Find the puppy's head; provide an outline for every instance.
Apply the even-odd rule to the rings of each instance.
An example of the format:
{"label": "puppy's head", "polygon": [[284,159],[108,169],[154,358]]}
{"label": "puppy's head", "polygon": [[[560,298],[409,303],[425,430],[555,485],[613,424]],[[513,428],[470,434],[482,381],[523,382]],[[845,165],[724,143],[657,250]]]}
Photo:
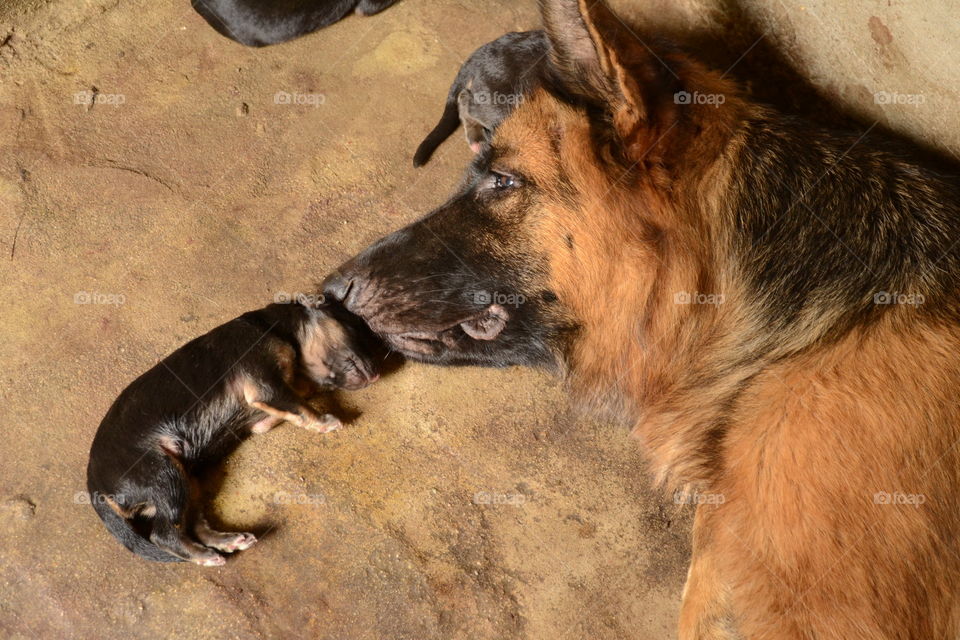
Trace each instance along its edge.
{"label": "puppy's head", "polygon": [[374,355],[377,343],[377,339],[361,320],[339,307],[324,305],[309,310],[309,319],[304,324],[299,334],[303,373],[318,385],[353,390],[362,388],[376,381],[379,377]]}

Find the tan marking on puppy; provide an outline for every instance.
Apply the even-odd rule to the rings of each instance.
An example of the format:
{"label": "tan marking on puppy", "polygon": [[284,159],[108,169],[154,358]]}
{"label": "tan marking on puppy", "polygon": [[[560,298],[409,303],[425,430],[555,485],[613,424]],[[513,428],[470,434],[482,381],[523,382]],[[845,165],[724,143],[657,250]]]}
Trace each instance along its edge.
{"label": "tan marking on puppy", "polygon": [[277,365],[280,369],[284,380],[287,384],[292,384],[296,373],[296,362],[297,356],[294,347],[284,342],[276,341],[276,343],[269,346],[276,360]]}
{"label": "tan marking on puppy", "polygon": [[180,458],[182,454],[180,443],[170,436],[160,436],[158,439],[158,446],[183,477],[189,477],[189,476]]}
{"label": "tan marking on puppy", "polygon": [[307,429],[319,433],[328,433],[338,430],[343,426],[341,420],[332,414],[318,414],[310,410],[307,415],[305,422],[302,426]]}
{"label": "tan marking on puppy", "polygon": [[121,517],[125,519],[129,519],[132,515],[131,511],[125,509],[115,501],[112,497],[108,495],[104,495],[103,498],[106,503],[110,508],[112,510]]}
{"label": "tan marking on puppy", "polygon": [[332,373],[327,364],[329,353],[333,350],[344,348],[348,343],[348,337],[344,328],[336,320],[325,315],[319,315],[304,325],[298,337],[300,342],[302,364],[305,370],[316,380],[322,382],[328,379]]}
{"label": "tan marking on puppy", "polygon": [[261,397],[261,391],[258,384],[246,377],[241,377],[239,380],[242,396],[247,404],[251,405]]}
{"label": "tan marking on puppy", "polygon": [[225,553],[231,553],[248,549],[258,541],[253,533],[237,532],[222,532],[212,529],[205,517],[200,516],[194,526],[194,532],[199,540],[206,546]]}
{"label": "tan marking on puppy", "polygon": [[254,423],[251,427],[251,432],[255,434],[262,434],[271,430],[284,420],[274,416],[268,416]]}
{"label": "tan marking on puppy", "polygon": [[290,412],[277,409],[259,400],[255,400],[249,403],[253,407],[268,414],[278,420],[286,421],[297,426],[306,426],[304,418],[297,414]]}

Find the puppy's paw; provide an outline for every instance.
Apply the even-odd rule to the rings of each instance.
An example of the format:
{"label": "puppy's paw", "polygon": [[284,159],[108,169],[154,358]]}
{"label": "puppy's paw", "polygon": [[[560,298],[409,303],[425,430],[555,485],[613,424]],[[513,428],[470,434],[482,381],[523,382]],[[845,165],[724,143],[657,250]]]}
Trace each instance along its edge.
{"label": "puppy's paw", "polygon": [[334,431],[339,430],[343,425],[339,418],[331,414],[325,414],[313,417],[308,419],[303,426],[307,429],[319,433],[328,433]]}
{"label": "puppy's paw", "polygon": [[257,538],[251,533],[238,533],[231,539],[226,541],[217,547],[220,551],[231,553],[248,549],[257,542]]}
{"label": "puppy's paw", "polygon": [[191,561],[201,566],[213,567],[218,566],[223,566],[226,562],[225,558],[219,554],[211,551],[210,554],[203,554],[193,558]]}

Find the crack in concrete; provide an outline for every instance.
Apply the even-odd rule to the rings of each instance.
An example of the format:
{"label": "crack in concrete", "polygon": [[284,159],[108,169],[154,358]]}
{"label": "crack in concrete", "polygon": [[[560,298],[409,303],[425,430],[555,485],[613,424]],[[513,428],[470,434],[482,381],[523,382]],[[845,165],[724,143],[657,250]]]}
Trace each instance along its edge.
{"label": "crack in concrete", "polygon": [[[14,260],[16,248],[20,232],[27,213],[27,208],[24,203],[24,209],[19,217],[11,243],[10,260]],[[16,164],[20,178],[19,186],[25,202],[27,196],[25,185],[30,180],[30,172],[19,163]],[[21,111],[22,116],[25,116],[25,112]],[[18,133],[19,136],[19,128]]]}
{"label": "crack in concrete", "polygon": [[172,193],[175,191],[172,186],[162,179],[145,170],[117,163],[118,162],[107,159],[105,164],[85,164],[80,166],[88,168],[112,169],[122,171],[130,172],[158,183],[164,187]]}

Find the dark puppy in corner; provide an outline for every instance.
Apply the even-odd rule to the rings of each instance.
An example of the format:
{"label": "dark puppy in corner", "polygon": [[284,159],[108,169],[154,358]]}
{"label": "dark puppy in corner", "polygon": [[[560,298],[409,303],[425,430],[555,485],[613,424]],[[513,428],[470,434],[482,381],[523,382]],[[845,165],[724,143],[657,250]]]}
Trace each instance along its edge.
{"label": "dark puppy in corner", "polygon": [[509,33],[478,48],[462,66],[450,89],[441,119],[418,147],[413,162],[415,167],[424,166],[438,146],[452,134],[462,121],[469,146],[476,153],[491,139],[493,131],[513,111],[523,98],[545,82],[549,44],[543,30]]}
{"label": "dark puppy in corner", "polygon": [[316,413],[303,399],[312,392],[323,389],[359,389],[378,379],[371,355],[372,333],[338,306],[273,304],[245,314],[184,345],[131,383],[110,407],[93,441],[88,469],[88,488],[93,506],[108,529],[127,548],[145,558],[161,562],[190,561],[207,566],[224,565],[223,553],[246,549],[257,541],[253,534],[218,532],[209,526],[198,503],[197,474],[218,462],[251,433],[264,433],[283,421],[320,433],[332,431],[342,424],[334,415]]}
{"label": "dark puppy in corner", "polygon": [[387,8],[399,0],[192,0],[192,6],[216,31],[235,41],[248,46],[259,47],[280,43],[305,35],[339,21],[352,11],[360,15],[370,16]]}

